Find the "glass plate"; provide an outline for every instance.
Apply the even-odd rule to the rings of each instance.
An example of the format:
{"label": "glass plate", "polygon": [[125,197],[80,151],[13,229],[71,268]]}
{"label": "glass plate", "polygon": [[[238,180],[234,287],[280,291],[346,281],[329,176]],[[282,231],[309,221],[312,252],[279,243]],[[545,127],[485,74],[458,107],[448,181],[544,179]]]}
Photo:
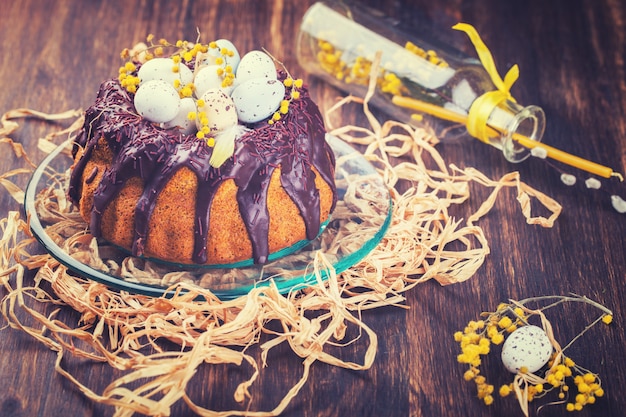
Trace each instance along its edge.
{"label": "glass plate", "polygon": [[[376,170],[358,151],[336,137],[327,134],[327,140],[335,153],[337,161],[335,176],[338,194],[337,206],[321,234],[313,241],[300,242],[293,247],[273,256],[274,260],[264,265],[250,265],[246,264],[205,266],[171,264],[131,256],[125,251],[102,240],[95,241],[89,234],[87,226],[72,205],[63,204],[72,162],[69,152],[71,145],[68,141],[49,154],[36,169],[26,189],[25,209],[33,234],[49,254],[78,276],[94,280],[116,289],[151,296],[169,296],[169,288],[177,282],[184,281],[208,290],[224,301],[247,294],[252,288],[268,284],[273,281],[281,293],[301,289],[316,282],[312,264],[319,250],[333,266],[336,273],[341,273],[359,262],[379,244],[391,221],[392,204],[389,192]],[[323,280],[327,278],[328,271],[320,271]]]}

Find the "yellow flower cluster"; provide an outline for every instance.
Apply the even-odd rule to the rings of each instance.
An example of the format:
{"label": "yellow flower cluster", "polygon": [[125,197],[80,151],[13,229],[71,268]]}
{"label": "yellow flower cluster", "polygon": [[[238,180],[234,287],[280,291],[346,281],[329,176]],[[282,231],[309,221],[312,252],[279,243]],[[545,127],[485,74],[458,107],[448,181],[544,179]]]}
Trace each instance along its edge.
{"label": "yellow flower cluster", "polygon": [[215,144],[215,138],[208,136],[210,134],[209,121],[206,112],[201,109],[205,106],[204,100],[199,99],[196,101],[196,105],[199,111],[197,112],[190,112],[187,116],[189,120],[198,120],[200,125],[198,132],[196,133],[196,137],[201,140],[206,140],[208,146],[212,148]]}
{"label": "yellow flower cluster", "polygon": [[319,51],[317,53],[317,59],[323,69],[330,74],[339,80],[344,80],[346,76],[350,71],[347,67],[346,63],[341,59],[342,52],[340,50],[336,50],[334,46],[329,42],[321,40],[318,40]]}
{"label": "yellow flower cluster", "polygon": [[425,59],[429,62],[435,65],[442,67],[448,67],[449,65],[444,59],[440,58],[434,50],[425,50],[422,48],[409,41],[405,45],[405,49]]}
{"label": "yellow flower cluster", "polygon": [[188,97],[192,97],[195,87],[193,83],[183,84],[182,83],[180,79],[175,79],[173,83],[173,85],[178,92],[180,97],[183,98]]}
{"label": "yellow flower cluster", "polygon": [[136,70],[136,65],[132,62],[129,61],[119,68],[119,72],[118,79],[122,87],[131,93],[135,93],[140,82],[140,78],[133,74]]}
{"label": "yellow flower cluster", "polygon": [[229,87],[233,85],[235,77],[232,66],[226,65],[226,61],[225,57],[233,57],[235,52],[225,47],[219,47],[215,41],[209,43],[208,47],[211,49],[219,49],[220,56],[217,57],[214,63],[220,67],[217,70],[217,74],[222,80],[222,87]]}
{"label": "yellow flower cluster", "polygon": [[579,375],[574,378],[574,381],[577,387],[578,393],[575,397],[575,402],[571,403],[571,402],[566,405],[566,409],[569,411],[580,411],[586,404],[594,404],[596,399],[604,395],[604,391],[600,384],[600,382],[596,375],[590,373],[586,373],[583,375]]}
{"label": "yellow flower cluster", "polygon": [[[501,397],[506,397],[515,392],[519,401],[530,402],[554,390],[558,390],[558,399],[566,404],[567,411],[580,411],[586,405],[595,403],[596,399],[603,396],[604,392],[599,376],[575,364],[573,360],[562,353],[565,348],[553,354],[547,365],[543,376],[533,374],[523,367],[518,372],[513,382],[501,386],[496,393]],[[474,381],[477,387],[478,396],[487,406],[494,402],[494,389],[480,372],[481,356],[489,354],[491,345],[498,345],[504,342],[506,335],[527,324],[531,316],[538,315],[545,319],[541,310],[529,310],[521,307],[524,302],[513,302],[509,303],[501,303],[494,312],[482,313],[483,320],[470,321],[463,331],[455,331],[454,338],[460,346],[461,352],[457,357],[458,362],[469,365],[469,369],[462,376],[467,381]],[[552,307],[562,302],[582,300],[606,312],[586,329],[601,321],[608,326],[614,318],[608,309],[584,297],[539,297],[523,301],[559,298],[559,300],[545,308]],[[525,392],[522,397],[520,391]]]}
{"label": "yellow flower cluster", "polygon": [[388,93],[392,95],[402,95],[402,89],[403,85],[401,80],[397,76],[397,75],[393,73],[388,72],[383,75],[380,84],[380,88],[383,93]]}
{"label": "yellow flower cluster", "polygon": [[[364,57],[358,56],[351,65],[341,59],[343,52],[335,48],[333,44],[327,41],[322,40],[318,40],[318,46],[317,59],[322,69],[341,81],[354,84],[368,85],[372,66],[372,62]],[[406,95],[408,91],[401,80],[395,73],[385,70],[381,70],[380,76],[378,77],[377,84],[381,92],[393,95]],[[447,63],[442,59],[438,58],[434,51],[425,51],[409,42],[404,46],[411,52],[416,54],[439,66],[447,66]]]}
{"label": "yellow flower cluster", "polygon": [[369,81],[372,63],[367,59],[363,57],[357,57],[353,65],[350,69],[349,75],[346,77],[345,82],[350,83],[367,84]]}
{"label": "yellow flower cluster", "polygon": [[[119,74],[118,79],[123,87],[129,92],[135,93],[141,80],[135,75],[136,66],[133,60],[144,62],[148,61],[156,57],[161,57],[165,55],[164,47],[176,48],[176,51],[169,57],[173,60],[172,73],[178,73],[183,60],[188,63],[199,55],[208,51],[210,45],[206,45],[199,43],[192,43],[183,40],[179,40],[173,44],[163,38],[154,43],[154,34],[149,34],[146,39],[148,45],[142,44],[144,48],[134,54],[127,48],[122,51],[121,58],[128,60],[119,69]],[[183,85],[179,80],[175,80],[174,85],[181,98],[190,97],[193,95],[194,89],[193,83]]]}
{"label": "yellow flower cluster", "polygon": [[294,79],[289,76],[282,82],[287,89],[291,89],[290,95],[290,99],[285,99],[281,101],[279,108],[272,116],[268,121],[269,124],[273,124],[281,119],[283,114],[284,115],[288,113],[290,102],[299,98],[301,93],[298,90],[302,88],[303,84],[303,79]]}
{"label": "yellow flower cluster", "polygon": [[550,367],[550,372],[549,370],[546,376],[546,380],[548,384],[555,388],[560,388],[560,392],[559,395],[560,399],[565,398],[565,393],[569,390],[569,386],[565,383],[565,379],[573,375],[572,369],[575,365],[574,361],[570,358],[565,357],[562,362],[557,365],[553,367],[553,360],[549,363]]}
{"label": "yellow flower cluster", "polygon": [[[538,383],[536,384],[531,384],[527,385],[527,401],[532,402],[535,398],[548,391],[544,387],[544,383]],[[505,384],[500,387],[498,392],[501,397],[506,397],[511,394],[514,390],[514,382],[509,384]]]}
{"label": "yellow flower cluster", "polygon": [[[207,53],[209,46],[199,43],[191,43],[185,40],[178,40],[175,44],[176,47],[180,49],[178,53],[185,62],[191,62],[195,58],[201,53]],[[171,46],[166,40],[163,46]]]}
{"label": "yellow flower cluster", "polygon": [[[464,380],[476,382],[478,397],[484,401],[486,405],[492,404],[494,400],[493,396],[494,386],[487,383],[485,377],[480,374],[481,356],[489,354],[491,344],[498,345],[502,344],[505,338],[504,333],[511,333],[520,325],[524,324],[526,318],[521,308],[513,308],[507,304],[501,304],[495,313],[489,313],[486,320],[470,321],[463,331],[459,331],[454,334],[454,339],[460,345],[461,353],[457,357],[457,362],[469,365],[469,369],[464,373]],[[513,314],[513,319],[505,314]]]}
{"label": "yellow flower cluster", "polygon": [[604,392],[598,375],[576,365],[572,359],[568,357],[564,357],[559,363],[553,366],[553,362],[549,363],[550,369],[546,375],[545,379],[551,387],[560,389],[558,396],[562,401],[571,390],[566,381],[573,381],[577,393],[574,398],[574,401],[566,404],[567,411],[580,411],[586,404],[594,404],[596,399],[603,396]]}

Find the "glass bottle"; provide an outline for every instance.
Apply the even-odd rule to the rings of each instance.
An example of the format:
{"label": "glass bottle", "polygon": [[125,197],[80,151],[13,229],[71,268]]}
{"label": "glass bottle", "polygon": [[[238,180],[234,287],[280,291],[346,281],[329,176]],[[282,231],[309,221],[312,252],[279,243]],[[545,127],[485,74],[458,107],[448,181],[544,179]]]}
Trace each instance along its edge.
{"label": "glass bottle", "polygon": [[[485,93],[499,91],[491,76],[479,59],[469,56],[435,39],[433,35],[402,30],[395,23],[380,13],[360,5],[341,1],[337,2],[320,2],[313,4],[303,17],[297,41],[297,61],[308,72],[355,96],[364,97],[370,80],[370,72],[377,53],[380,53],[375,93],[371,100],[372,104],[384,110],[395,119],[410,124],[416,120],[416,114],[428,114],[467,126],[472,105],[481,101]],[[529,157],[532,144],[542,141],[545,123],[545,113],[537,106],[520,106],[509,96],[483,108],[483,134],[477,134],[471,130],[470,134],[502,151],[506,159],[512,162],[519,162]]]}

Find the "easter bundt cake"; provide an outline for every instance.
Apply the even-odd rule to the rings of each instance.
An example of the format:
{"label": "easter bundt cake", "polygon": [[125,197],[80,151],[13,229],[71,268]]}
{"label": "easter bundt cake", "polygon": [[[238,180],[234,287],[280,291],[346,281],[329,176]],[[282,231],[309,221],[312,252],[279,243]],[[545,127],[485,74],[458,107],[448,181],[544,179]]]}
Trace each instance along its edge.
{"label": "easter bundt cake", "polygon": [[[270,255],[317,237],[336,205],[334,154],[326,141],[322,116],[301,80],[294,79],[265,52],[254,50],[241,57],[230,41],[222,40],[205,44],[182,41],[171,44],[164,40],[153,42],[150,38],[148,45],[144,43],[122,53],[127,62],[120,69],[118,77],[104,82],[100,87],[95,103],[86,110],[84,123],[75,140],[74,157],[68,193],[95,236],[127,250],[134,255],[184,264],[228,264],[251,260],[258,264],[266,263]],[[174,50],[167,57],[163,51],[168,48]]]}

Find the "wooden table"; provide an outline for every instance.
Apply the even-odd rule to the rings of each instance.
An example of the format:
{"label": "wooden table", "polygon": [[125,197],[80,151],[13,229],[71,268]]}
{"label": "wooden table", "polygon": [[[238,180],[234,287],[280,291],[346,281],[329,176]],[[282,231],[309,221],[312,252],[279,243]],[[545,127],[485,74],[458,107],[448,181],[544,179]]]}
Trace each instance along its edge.
{"label": "wooden table", "polygon": [[[379,335],[377,358],[369,371],[355,372],[318,363],[313,366],[309,381],[286,410],[284,416],[483,416],[522,415],[514,399],[498,399],[489,408],[476,398],[474,386],[462,380],[464,369],[456,360],[459,348],[451,336],[482,311],[492,310],[501,301],[540,295],[576,293],[590,297],[613,310],[615,319],[609,328],[596,326],[567,351],[578,363],[600,374],[606,395],[577,415],[622,416],[626,407],[626,365],[623,303],[626,279],[626,217],[612,209],[608,195],[588,189],[581,183],[567,188],[551,168],[535,159],[516,165],[508,164],[498,151],[469,138],[465,142],[439,145],[439,150],[448,163],[477,168],[493,179],[518,169],[523,181],[558,200],[565,209],[551,230],[525,224],[512,190],[499,198],[493,211],[481,221],[492,251],[474,277],[464,283],[443,287],[431,280],[406,293],[408,309],[387,307],[365,312],[362,319]],[[92,102],[100,82],[117,72],[120,50],[152,33],[163,37],[195,39],[197,26],[206,37],[228,37],[242,50],[264,47],[307,82],[322,110],[328,109],[342,92],[300,71],[295,56],[294,38],[301,18],[311,1],[136,1],[25,0],[5,3],[0,7],[1,79],[0,113],[22,106],[52,113],[74,108],[85,108]],[[389,15],[412,24],[419,16],[444,29],[461,20],[475,25],[490,48],[502,73],[516,62],[522,74],[512,91],[520,103],[541,105],[547,116],[546,143],[626,173],[626,72],[626,6],[617,1],[602,0],[506,1],[415,0],[411,2],[369,0],[364,2],[384,9]],[[5,328],[0,331],[0,416],[111,416],[113,408],[92,403],[53,369],[56,355],[21,332]],[[269,366],[254,391],[252,409],[271,410],[299,376],[300,360],[285,347],[272,352]],[[192,392],[207,408],[224,409],[233,403],[225,387],[229,374],[202,370]],[[79,379],[88,381],[97,392],[118,374],[106,366],[73,362],[68,364]],[[571,337],[595,316],[596,310],[572,307],[558,320],[557,333]],[[51,129],[49,124],[28,121],[13,136],[37,161],[43,157],[33,140]],[[444,36],[459,48],[474,53],[465,36],[446,29]],[[490,190],[476,186],[468,205],[475,210]],[[0,195],[3,216],[18,205],[3,191]],[[11,154],[0,157],[2,173],[18,163]],[[544,409],[539,415],[567,415],[563,405]],[[182,403],[173,416],[192,415]],[[344,114],[346,124],[361,119],[349,112]],[[62,309],[61,318],[74,314]],[[17,179],[23,187],[27,178]]]}

